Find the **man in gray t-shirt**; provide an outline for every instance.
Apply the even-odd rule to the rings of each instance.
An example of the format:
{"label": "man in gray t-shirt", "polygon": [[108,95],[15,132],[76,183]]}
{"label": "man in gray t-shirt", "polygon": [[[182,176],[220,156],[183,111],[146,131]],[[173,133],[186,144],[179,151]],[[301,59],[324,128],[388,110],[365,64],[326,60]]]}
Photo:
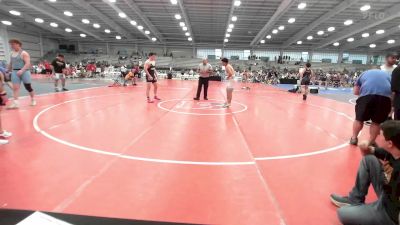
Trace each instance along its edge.
{"label": "man in gray t-shirt", "polygon": [[204,100],[208,100],[207,95],[208,92],[209,78],[212,72],[212,66],[209,64],[207,59],[203,59],[203,61],[198,67],[197,71],[200,75],[198,85],[196,98],[195,96],[194,100],[200,100],[200,96],[203,84],[204,86]]}

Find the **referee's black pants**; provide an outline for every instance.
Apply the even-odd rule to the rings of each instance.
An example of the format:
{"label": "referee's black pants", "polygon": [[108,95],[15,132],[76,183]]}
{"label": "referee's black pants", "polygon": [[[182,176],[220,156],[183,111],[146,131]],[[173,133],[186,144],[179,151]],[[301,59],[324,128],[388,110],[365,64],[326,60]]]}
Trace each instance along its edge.
{"label": "referee's black pants", "polygon": [[196,98],[200,98],[201,90],[202,90],[202,86],[204,86],[204,98],[207,98],[209,82],[209,78],[205,78],[201,77],[199,79],[198,85]]}

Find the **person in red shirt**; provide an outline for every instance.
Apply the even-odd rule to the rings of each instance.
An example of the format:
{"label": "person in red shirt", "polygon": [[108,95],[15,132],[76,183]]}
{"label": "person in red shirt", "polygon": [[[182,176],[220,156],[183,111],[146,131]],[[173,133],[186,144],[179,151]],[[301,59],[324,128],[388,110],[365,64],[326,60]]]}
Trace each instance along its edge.
{"label": "person in red shirt", "polygon": [[50,63],[46,60],[45,59],[44,64],[45,70],[47,75],[53,74],[52,73],[52,68]]}

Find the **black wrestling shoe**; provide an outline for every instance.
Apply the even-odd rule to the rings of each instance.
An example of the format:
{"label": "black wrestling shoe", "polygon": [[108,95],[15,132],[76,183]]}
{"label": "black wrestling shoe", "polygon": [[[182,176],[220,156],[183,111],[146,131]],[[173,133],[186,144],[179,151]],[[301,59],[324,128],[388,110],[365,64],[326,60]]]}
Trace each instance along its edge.
{"label": "black wrestling shoe", "polygon": [[351,138],[350,143],[350,145],[354,145],[357,146],[358,144],[358,138]]}
{"label": "black wrestling shoe", "polygon": [[64,88],[63,87],[62,91],[70,91],[68,89]]}
{"label": "black wrestling shoe", "polygon": [[303,95],[303,100],[306,101],[307,99],[307,95]]}
{"label": "black wrestling shoe", "polygon": [[196,101],[199,101],[201,99],[199,98],[192,98]]}
{"label": "black wrestling shoe", "polygon": [[346,196],[340,196],[335,194],[331,194],[330,197],[331,202],[335,205],[340,208],[341,207],[348,206],[352,205],[348,197]]}
{"label": "black wrestling shoe", "polygon": [[207,96],[206,98],[205,96],[204,100],[208,100]]}

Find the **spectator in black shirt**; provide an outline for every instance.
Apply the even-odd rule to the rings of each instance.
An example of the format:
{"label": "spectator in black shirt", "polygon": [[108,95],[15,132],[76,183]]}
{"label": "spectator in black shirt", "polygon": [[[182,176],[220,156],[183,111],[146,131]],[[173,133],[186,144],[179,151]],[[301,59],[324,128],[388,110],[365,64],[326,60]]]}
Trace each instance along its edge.
{"label": "spectator in black shirt", "polygon": [[391,87],[393,94],[393,101],[394,115],[394,119],[396,120],[400,120],[400,66],[393,71],[392,76],[391,83]]}
{"label": "spectator in black shirt", "polygon": [[[355,185],[347,197],[343,197],[333,194],[331,196],[331,200],[336,206],[341,207],[338,211],[338,215],[341,222],[345,225],[392,225],[399,224],[400,202],[400,121],[391,120],[385,122],[380,126],[385,140],[381,148],[370,147],[368,142],[364,142],[359,144],[361,151],[365,155],[360,164],[357,175]],[[379,199],[371,204],[365,204],[365,198],[368,192],[369,187],[371,183]]]}
{"label": "spectator in black shirt", "polygon": [[67,91],[69,90],[65,88],[65,82],[66,84],[65,77],[65,72],[66,66],[65,62],[64,57],[63,55],[59,54],[53,61],[51,64],[53,72],[54,72],[55,76],[55,90],[56,92],[60,91],[58,87],[58,82],[61,78],[62,87],[62,91]]}

